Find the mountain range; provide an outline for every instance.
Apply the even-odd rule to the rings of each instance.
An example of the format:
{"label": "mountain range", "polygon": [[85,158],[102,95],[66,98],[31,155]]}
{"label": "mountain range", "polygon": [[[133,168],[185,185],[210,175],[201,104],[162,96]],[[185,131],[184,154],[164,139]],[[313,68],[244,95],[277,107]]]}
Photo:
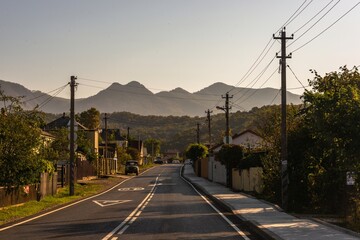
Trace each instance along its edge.
{"label": "mountain range", "polygon": [[[248,111],[254,107],[258,107],[280,103],[280,94],[278,89],[270,88],[255,89],[234,87],[220,82],[215,83],[197,92],[191,93],[183,89],[179,88],[169,91],[164,91],[157,93],[153,93],[143,85],[136,81],[132,81],[124,85],[116,83],[92,96],[75,100],[75,112],[81,112],[93,107],[103,113],[122,112],[129,112],[141,115],[180,116],[203,116],[205,110],[214,108],[217,106],[223,107],[225,102],[222,98],[230,89],[229,95],[233,96],[230,100],[232,107],[232,111]],[[24,109],[32,109],[38,105],[42,111],[49,113],[58,113],[69,112],[70,106],[70,100],[65,98],[55,97],[40,91],[36,91],[30,90],[19,84],[0,80],[0,86],[5,95],[10,96],[23,96]],[[300,96],[287,91],[287,103],[301,104]]]}

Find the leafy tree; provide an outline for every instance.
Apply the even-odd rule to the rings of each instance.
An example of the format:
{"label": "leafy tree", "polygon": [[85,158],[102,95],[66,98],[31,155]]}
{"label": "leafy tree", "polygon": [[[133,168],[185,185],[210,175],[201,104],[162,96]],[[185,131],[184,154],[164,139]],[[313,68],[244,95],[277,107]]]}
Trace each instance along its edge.
{"label": "leafy tree", "polygon": [[124,165],[126,162],[127,161],[133,159],[131,155],[128,153],[127,153],[126,149],[122,147],[118,147],[117,150],[117,157],[119,162]]}
{"label": "leafy tree", "polygon": [[53,169],[47,160],[44,159],[40,151],[42,144],[40,136],[41,131],[39,127],[41,123],[39,120],[39,115],[36,111],[26,112],[23,111],[20,105],[20,98],[17,98],[6,96],[0,88],[0,101],[4,103],[4,106],[0,114],[0,185],[8,187],[25,185],[38,182],[40,177],[40,173],[47,170],[52,171]]}
{"label": "leafy tree", "polygon": [[239,163],[240,163],[244,156],[243,152],[243,148],[239,145],[229,144],[224,144],[217,154],[216,155],[216,159],[218,159],[222,164],[227,166],[231,168],[235,168],[238,167]]}
{"label": "leafy tree", "polygon": [[157,139],[151,138],[147,139],[144,143],[144,144],[147,149],[148,153],[152,153],[152,149],[154,151],[153,154],[153,156],[158,156],[160,154],[161,146],[161,141]]}
{"label": "leafy tree", "polygon": [[139,150],[135,148],[129,147],[126,152],[131,156],[131,159],[136,160],[140,160],[140,154]]}
{"label": "leafy tree", "polygon": [[242,147],[238,145],[228,144],[224,144],[216,155],[216,159],[218,159],[222,164],[226,166],[226,173],[227,181],[226,179],[227,185],[226,183],[227,187],[231,187],[232,185],[232,168],[237,168],[240,162],[243,158],[243,151]]}
{"label": "leafy tree", "polygon": [[[314,71],[315,76],[313,80],[309,81],[314,90],[306,91],[303,96],[305,105],[304,114],[304,121],[312,140],[314,144],[307,150],[308,154],[305,156],[309,164],[311,171],[308,176],[309,188],[312,203],[322,211],[331,212],[339,206],[347,205],[342,202],[341,196],[343,196],[345,191],[346,171],[352,171],[359,174],[360,170],[360,162],[358,157],[360,154],[360,125],[359,121],[360,117],[360,74],[356,68],[350,70],[346,67],[342,67],[338,72],[331,72],[322,77]],[[358,175],[356,179],[360,179]]]}
{"label": "leafy tree", "polygon": [[201,144],[190,144],[187,149],[186,152],[186,157],[194,161],[196,161],[205,157],[208,153],[208,149],[205,145]]}
{"label": "leafy tree", "polygon": [[92,107],[92,108],[89,109],[83,112],[76,116],[76,120],[78,121],[86,127],[86,128],[91,129],[96,129],[100,127],[100,113],[97,109]]}

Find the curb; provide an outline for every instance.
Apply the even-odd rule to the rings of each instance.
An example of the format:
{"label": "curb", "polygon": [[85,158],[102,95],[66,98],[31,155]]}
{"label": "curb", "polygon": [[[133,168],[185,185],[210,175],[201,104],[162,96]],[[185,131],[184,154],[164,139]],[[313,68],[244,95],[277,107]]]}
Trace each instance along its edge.
{"label": "curb", "polygon": [[185,175],[184,174],[184,167],[182,167],[181,173],[182,177],[183,177],[188,181],[198,190],[204,194],[210,199],[220,205],[229,212],[231,212],[234,216],[238,217],[241,221],[247,228],[261,237],[261,238],[269,240],[283,240],[283,238],[282,238],[270,231],[264,228],[262,228],[260,224],[255,221],[249,220],[248,220],[241,215],[239,214],[235,214],[232,207],[230,205],[223,201],[215,197],[209,193],[201,186],[196,183],[195,183]]}
{"label": "curb", "polygon": [[327,222],[317,218],[310,218],[310,220],[315,221],[313,222],[319,223],[328,227],[344,233],[351,235],[355,237],[358,237],[360,240],[360,233],[355,232],[351,230],[347,229],[344,228]]}

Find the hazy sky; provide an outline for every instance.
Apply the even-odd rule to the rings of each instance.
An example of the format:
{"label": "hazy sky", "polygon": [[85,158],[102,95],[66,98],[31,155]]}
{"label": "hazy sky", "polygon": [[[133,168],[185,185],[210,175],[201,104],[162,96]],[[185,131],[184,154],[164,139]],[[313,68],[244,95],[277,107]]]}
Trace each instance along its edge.
{"label": "hazy sky", "polygon": [[[65,0],[59,1],[39,0],[0,0],[0,79],[19,83],[32,90],[50,91],[65,85],[73,74],[79,77],[79,85],[76,94],[78,98],[93,95],[109,86],[111,82],[127,83],[136,80],[154,92],[180,87],[190,92],[195,92],[216,82],[243,87],[261,88],[266,87],[280,88],[280,74],[276,73],[270,78],[271,74],[278,68],[278,58],[271,61],[280,49],[280,41],[271,41],[273,33],[278,35],[278,30],[304,2],[304,0],[258,0],[254,1],[236,0]],[[295,33],[294,40],[289,40],[288,54],[296,49],[288,63],[295,74],[304,86],[308,85],[307,79],[314,77],[308,69],[315,69],[321,74],[335,70],[344,65],[351,67],[360,65],[360,6],[357,7],[316,39],[298,50],[297,49],[328,27],[359,2],[354,0],[333,1],[327,0],[307,0],[303,6],[309,5],[292,21],[286,27],[287,35]],[[241,80],[270,40],[271,49],[248,78]],[[288,69],[288,90],[297,93],[303,93],[303,87]],[[330,5],[302,29],[298,29],[328,4]],[[69,87],[58,95],[69,99]],[[270,62],[270,65],[259,79],[256,78]],[[333,5],[333,9],[314,25]],[[313,24],[314,26],[300,38]]]}

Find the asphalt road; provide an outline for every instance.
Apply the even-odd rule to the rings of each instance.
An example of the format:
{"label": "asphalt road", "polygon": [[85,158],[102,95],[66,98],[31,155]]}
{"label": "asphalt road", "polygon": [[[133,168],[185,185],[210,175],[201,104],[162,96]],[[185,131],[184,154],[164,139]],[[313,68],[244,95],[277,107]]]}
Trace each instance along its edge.
{"label": "asphalt road", "polygon": [[180,176],[181,165],[169,165],[155,167],[140,175],[126,180],[109,191],[102,194],[61,209],[36,218],[5,229],[0,227],[0,239],[12,240],[19,239],[101,239],[105,240],[128,239],[229,239],[248,239],[236,226],[218,212],[185,181]]}

